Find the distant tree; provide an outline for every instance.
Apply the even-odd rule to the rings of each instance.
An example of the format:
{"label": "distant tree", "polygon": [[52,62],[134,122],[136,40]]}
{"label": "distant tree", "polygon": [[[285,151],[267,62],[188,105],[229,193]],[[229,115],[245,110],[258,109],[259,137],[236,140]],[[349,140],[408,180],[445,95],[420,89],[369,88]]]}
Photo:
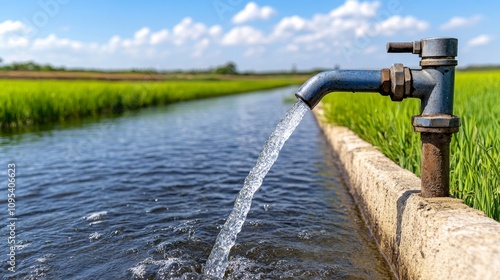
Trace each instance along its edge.
{"label": "distant tree", "polygon": [[225,65],[219,66],[214,70],[214,73],[219,74],[238,74],[236,64],[233,62],[227,62]]}
{"label": "distant tree", "polygon": [[49,64],[45,64],[47,65],[42,65],[40,68],[41,71],[53,71],[55,70],[54,67],[53,67]]}
{"label": "distant tree", "polygon": [[3,60],[0,56],[0,65],[3,61]]}

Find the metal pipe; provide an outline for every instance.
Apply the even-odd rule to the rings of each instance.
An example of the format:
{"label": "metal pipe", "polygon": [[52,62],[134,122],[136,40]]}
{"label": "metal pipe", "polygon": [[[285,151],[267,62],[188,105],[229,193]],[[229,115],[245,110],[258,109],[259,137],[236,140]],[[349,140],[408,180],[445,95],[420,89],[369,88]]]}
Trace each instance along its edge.
{"label": "metal pipe", "polygon": [[393,43],[387,44],[387,52],[390,53],[411,53],[413,50],[413,43],[411,42],[397,42]]}
{"label": "metal pipe", "polygon": [[411,70],[413,81],[413,92],[411,97],[415,97],[420,98],[422,102],[421,107],[421,115],[423,116],[427,115],[444,114],[452,115],[453,109],[453,94],[454,90],[455,66],[440,66],[438,67],[428,68],[415,70]]}
{"label": "metal pipe", "polygon": [[451,139],[451,134],[458,131],[460,124],[460,119],[453,115],[454,83],[458,41],[454,38],[429,38],[416,41],[400,43],[387,43],[387,52],[404,52],[418,54],[421,58],[420,64],[423,69],[410,69],[400,64],[393,64],[390,69],[385,68],[381,70],[342,70],[322,72],[314,76],[301,86],[296,94],[298,98],[302,99],[312,110],[327,93],[338,91],[363,92],[378,92],[384,95],[389,95],[393,101],[401,101],[405,98],[413,97],[421,99],[421,108],[420,115],[413,117],[414,130],[421,133],[422,147],[421,177],[422,185],[422,197],[442,197],[449,196],[449,147]]}
{"label": "metal pipe", "polygon": [[360,92],[382,92],[382,70],[335,70],[322,72],[312,77],[301,86],[295,95],[307,104],[311,109],[315,107],[325,95],[331,92],[341,91]]}
{"label": "metal pipe", "polygon": [[449,196],[449,160],[450,154],[449,147],[451,139],[451,133],[429,133],[423,132],[421,133],[422,149],[421,172],[421,196],[426,197],[445,197]]}
{"label": "metal pipe", "polygon": [[451,134],[458,131],[460,124],[460,119],[453,114],[455,71],[458,42],[455,38],[429,38],[413,44],[419,48],[419,54],[422,59],[420,63],[422,70],[412,70],[414,88],[411,96],[421,98],[421,115],[413,117],[414,130],[421,133],[422,148],[421,171],[421,197],[449,197],[449,174]]}

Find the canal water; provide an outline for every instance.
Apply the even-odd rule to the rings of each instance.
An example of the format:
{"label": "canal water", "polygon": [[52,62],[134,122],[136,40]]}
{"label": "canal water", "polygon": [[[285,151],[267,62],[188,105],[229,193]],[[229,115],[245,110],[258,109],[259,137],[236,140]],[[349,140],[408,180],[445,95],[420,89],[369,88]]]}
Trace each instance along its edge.
{"label": "canal water", "polygon": [[[291,104],[283,101],[293,95],[296,87],[181,103],[126,113],[118,117],[90,120],[17,134],[3,133],[0,137],[0,163],[3,169],[4,190],[0,192],[3,209],[3,224],[8,225],[7,196],[7,165],[12,162],[16,165],[15,210],[16,273],[9,272],[7,239],[12,233],[7,226],[1,227],[0,272],[4,279],[141,279],[201,279],[203,267],[248,172],[252,168],[265,141]],[[231,252],[225,279],[393,279],[392,275],[364,223],[341,177],[339,168],[312,115],[308,112],[288,141],[255,196],[245,224]]]}

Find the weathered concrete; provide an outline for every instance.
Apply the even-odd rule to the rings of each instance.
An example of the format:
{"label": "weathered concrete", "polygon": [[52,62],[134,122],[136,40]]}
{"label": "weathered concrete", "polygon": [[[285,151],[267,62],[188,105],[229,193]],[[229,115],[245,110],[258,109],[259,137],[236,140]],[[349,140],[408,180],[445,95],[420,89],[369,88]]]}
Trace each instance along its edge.
{"label": "weathered concrete", "polygon": [[[325,135],[342,162],[351,191],[361,210],[367,223],[378,242],[381,250],[400,279],[500,279],[500,223],[488,218],[481,212],[468,207],[460,200],[452,198],[424,198],[420,196],[420,179],[412,173],[401,168],[382,154],[370,144],[364,141],[347,128],[327,125],[319,121],[321,127]],[[322,114],[321,109],[314,109],[315,115],[320,119]]]}

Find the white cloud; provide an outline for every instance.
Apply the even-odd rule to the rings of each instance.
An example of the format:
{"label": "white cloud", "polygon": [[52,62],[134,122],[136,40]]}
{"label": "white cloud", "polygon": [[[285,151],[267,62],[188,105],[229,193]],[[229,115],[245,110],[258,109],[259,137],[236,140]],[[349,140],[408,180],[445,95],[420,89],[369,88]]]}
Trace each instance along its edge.
{"label": "white cloud", "polygon": [[306,20],[300,17],[295,15],[296,16],[286,17],[284,18],[274,27],[273,36],[277,38],[288,37],[294,34],[295,32],[304,30],[306,26]]}
{"label": "white cloud", "polygon": [[109,40],[108,43],[101,46],[101,51],[111,53],[115,52],[118,48],[120,48],[122,43],[122,39],[118,36],[114,35],[116,36],[112,36]]}
{"label": "white cloud", "polygon": [[160,30],[160,31],[152,33],[150,39],[150,44],[153,45],[157,45],[167,40],[169,36],[169,31],[166,29],[165,29]]}
{"label": "white cloud", "polygon": [[311,49],[306,44],[314,44],[316,49],[321,46],[325,46],[325,50],[329,50],[331,46],[350,46],[355,39],[360,38],[364,38],[369,41],[373,38],[383,36],[393,36],[399,34],[405,34],[409,33],[414,34],[427,30],[429,25],[426,21],[420,20],[412,16],[403,17],[396,15],[391,16],[384,20],[380,20],[377,16],[380,6],[380,2],[360,2],[356,0],[348,0],[345,3],[325,14],[317,14],[310,18],[304,18],[297,16],[285,17],[275,25],[272,33],[270,37],[271,40],[289,41],[293,47],[286,48],[291,51],[299,49]]}
{"label": "white cloud", "polygon": [[7,20],[5,21],[0,23],[0,36],[3,36],[10,33],[21,33],[21,34],[30,32],[30,28],[20,21]]}
{"label": "white cloud", "polygon": [[[76,40],[62,37],[54,33],[44,37],[37,37],[23,36],[31,31],[23,22],[9,20],[0,23],[0,47],[2,51],[2,56],[8,61],[23,59],[34,59],[40,62],[46,62],[58,65],[66,65],[71,67],[71,64],[80,67],[93,63],[102,64],[106,61],[119,60],[118,65],[135,65],[134,62],[144,66],[145,61],[151,61],[156,66],[160,58],[172,57],[177,54],[177,59],[188,57],[197,57],[204,56],[211,47],[220,43],[223,31],[220,25],[207,26],[188,17],[183,19],[177,24],[167,29],[153,30],[145,26],[135,31],[129,37],[113,35],[106,42],[98,43]],[[106,64],[98,67],[113,67],[113,65]],[[21,47],[23,56],[18,55]],[[128,61],[124,63],[120,61]]]}
{"label": "white cloud", "polygon": [[220,34],[221,36],[222,30],[221,26],[217,25],[215,25],[211,27],[208,32],[211,36],[216,37],[218,37]]}
{"label": "white cloud", "polygon": [[196,40],[198,39],[207,33],[207,27],[203,24],[194,22],[190,17],[186,17],[178,24],[173,28],[173,37],[172,39],[175,44],[180,45],[184,44],[187,41],[192,40]]}
{"label": "white cloud", "polygon": [[233,28],[227,33],[223,36],[221,43],[224,45],[246,45],[261,44],[266,42],[265,38],[262,32],[252,27],[248,26],[239,26]]}
{"label": "white cloud", "polygon": [[20,37],[14,37],[7,39],[7,45],[8,47],[19,48],[24,48],[28,46],[29,44],[29,40],[23,37],[19,36]]}
{"label": "white cloud", "polygon": [[360,3],[356,0],[347,0],[344,4],[335,9],[331,11],[329,15],[333,17],[362,17],[369,18],[374,16],[379,8],[381,4],[377,1],[373,2],[364,2]]}
{"label": "white cloud", "polygon": [[193,57],[199,57],[203,55],[204,53],[204,52],[210,44],[210,40],[206,38],[201,40],[194,46],[194,50],[192,54]]}
{"label": "white cloud", "polygon": [[34,40],[32,47],[35,50],[53,50],[57,49],[66,48],[77,51],[84,49],[85,45],[82,42],[62,38],[58,38],[55,34],[51,34],[44,38],[39,38]]}
{"label": "white cloud", "polygon": [[24,48],[28,46],[29,45],[29,41],[27,38],[20,36],[16,37],[12,37],[7,39],[6,43],[6,47],[19,48]]}
{"label": "white cloud", "polygon": [[134,33],[134,43],[138,45],[144,44],[146,42],[151,31],[150,30],[148,27],[144,27]]}
{"label": "white cloud", "polygon": [[116,53],[121,52],[139,56],[142,51],[152,57],[156,54],[163,53],[161,54],[171,53],[170,50],[176,50],[182,52],[191,52],[192,56],[197,57],[201,56],[208,46],[217,41],[222,33],[222,28],[218,25],[207,27],[205,24],[193,21],[193,19],[186,17],[173,27],[171,31],[165,28],[155,32],[151,31],[148,27],[144,27],[135,32],[133,38],[122,38],[118,36],[114,36],[105,44],[101,46],[101,51],[108,53]]}
{"label": "white cloud", "polygon": [[274,27],[268,38],[269,43],[282,44],[286,46],[280,49],[287,53],[293,54],[293,57],[308,60],[316,60],[324,61],[320,57],[335,57],[344,59],[350,64],[352,57],[368,57],[378,50],[375,44],[379,44],[380,38],[387,36],[395,36],[403,34],[417,34],[427,30],[430,26],[428,22],[412,16],[389,15],[387,11],[383,10],[379,1],[367,1],[347,0],[341,5],[325,13],[319,13],[307,18],[295,15],[282,18]]}
{"label": "white cloud", "polygon": [[236,24],[241,24],[250,21],[259,19],[266,20],[276,14],[276,12],[272,7],[268,6],[259,7],[255,2],[249,2],[245,7],[245,8],[238,13],[232,18],[232,22]]}
{"label": "white cloud", "polygon": [[18,50],[20,48],[24,48],[28,47],[30,43],[28,39],[25,35],[29,33],[31,30],[30,28],[20,21],[7,20],[0,23],[0,49],[14,49]]}
{"label": "white cloud", "polygon": [[391,17],[384,21],[376,25],[376,32],[383,35],[390,36],[394,35],[399,32],[404,31],[411,34],[424,31],[428,29],[429,25],[428,23],[422,20],[418,20],[418,19],[412,16],[402,17],[397,15]]}
{"label": "white cloud", "polygon": [[471,39],[467,42],[467,46],[473,47],[478,46],[485,45],[489,43],[493,40],[493,37],[489,35],[483,34],[481,35],[480,35]]}
{"label": "white cloud", "polygon": [[463,27],[472,26],[480,22],[483,18],[481,15],[476,15],[469,18],[461,17],[453,17],[448,21],[440,26],[440,30],[448,30],[455,29]]}
{"label": "white cloud", "polygon": [[[269,19],[277,12],[271,7],[257,5],[253,2],[248,3],[243,10],[234,16],[233,21],[236,25],[225,30],[219,25],[208,25],[188,17],[184,18],[175,25],[156,30],[146,26],[136,30],[130,30],[129,35],[112,36],[100,43],[94,43],[65,38],[60,34],[51,34],[45,37],[22,36],[30,32],[29,28],[20,21],[8,21],[0,22],[0,47],[5,58],[14,57],[11,53],[23,53],[35,58],[45,59],[54,64],[66,64],[70,61],[80,62],[82,67],[92,63],[114,67],[108,61],[115,61],[114,65],[136,65],[140,67],[147,63],[159,67],[157,63],[168,60],[168,68],[180,67],[186,68],[220,63],[219,59],[224,60],[229,53],[233,57],[238,56],[243,61],[258,57],[272,57],[273,61],[303,60],[310,64],[323,63],[328,59],[337,60],[352,54],[356,57],[368,57],[376,51],[382,37],[421,32],[430,28],[428,23],[413,16],[388,15],[378,0],[348,0],[333,9],[307,17],[292,14],[277,20],[270,30],[243,24],[247,21]],[[468,44],[472,46],[488,43],[493,38],[487,37],[475,38]],[[186,64],[176,64],[171,61],[186,61]],[[191,57],[204,59],[188,59]],[[271,60],[264,63],[271,64]]]}

